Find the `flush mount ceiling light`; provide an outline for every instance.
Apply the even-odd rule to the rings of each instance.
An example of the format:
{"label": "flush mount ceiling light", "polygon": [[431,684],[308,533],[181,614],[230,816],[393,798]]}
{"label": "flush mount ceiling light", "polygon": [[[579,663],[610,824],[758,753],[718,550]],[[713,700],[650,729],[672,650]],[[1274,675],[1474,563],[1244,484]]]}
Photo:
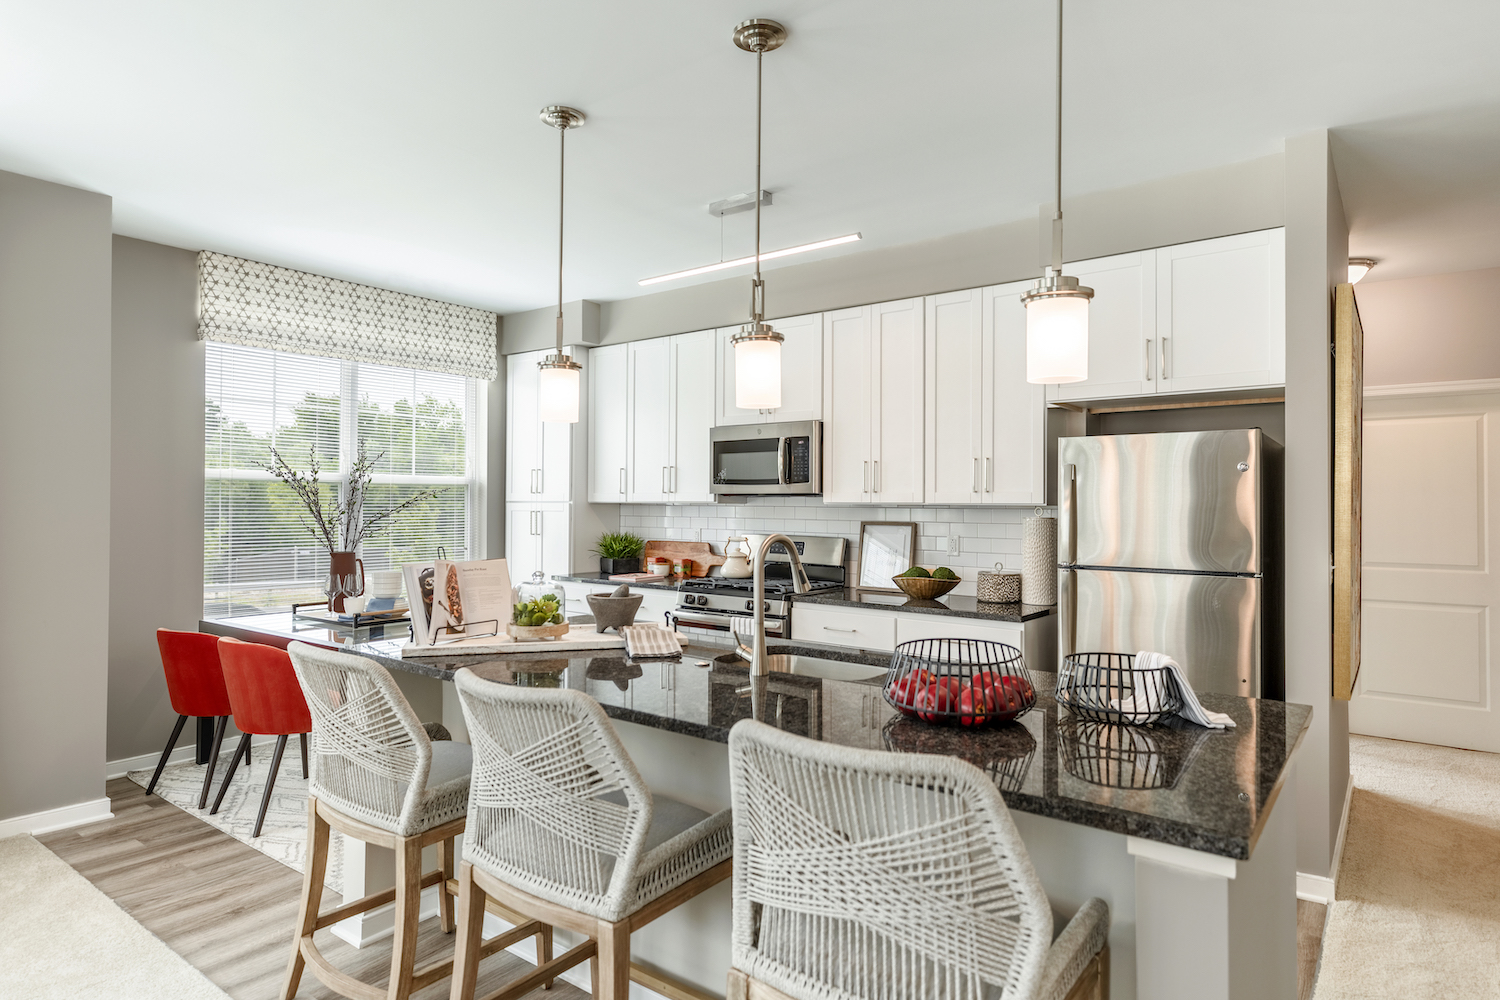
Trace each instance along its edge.
{"label": "flush mount ceiling light", "polygon": [[539,363],[539,412],[541,421],[575,423],[579,420],[580,380],[581,366],[564,352],[563,287],[563,233],[565,178],[565,138],[567,130],[583,126],[586,119],[582,111],[564,106],[548,106],[540,112],[541,120],[559,131],[559,233],[558,256],[558,308],[556,320],[556,352]]}
{"label": "flush mount ceiling light", "polygon": [[[775,409],[781,407],[781,348],[784,337],[764,322],[764,286],[760,271],[761,210],[762,198],[755,197],[755,271],[751,287],[750,322],[730,340],[734,348],[736,379],[736,406],[743,409]],[[755,192],[762,191],[761,170],[762,68],[764,53],[778,48],[785,42],[787,31],[780,23],[765,19],[750,19],[736,26],[733,32],[734,44],[741,49],[755,54],[757,59],[756,162]]]}
{"label": "flush mount ceiling light", "polygon": [[1357,283],[1379,262],[1376,258],[1362,257],[1353,257],[1348,259],[1348,283],[1353,284]]}
{"label": "flush mount ceiling light", "polygon": [[1088,372],[1088,312],[1093,289],[1080,285],[1077,278],[1063,275],[1061,186],[1062,164],[1062,103],[1063,1],[1057,0],[1057,74],[1055,171],[1055,213],[1052,225],[1051,262],[1033,288],[1021,296],[1027,315],[1027,381],[1031,383],[1056,384],[1086,380]]}

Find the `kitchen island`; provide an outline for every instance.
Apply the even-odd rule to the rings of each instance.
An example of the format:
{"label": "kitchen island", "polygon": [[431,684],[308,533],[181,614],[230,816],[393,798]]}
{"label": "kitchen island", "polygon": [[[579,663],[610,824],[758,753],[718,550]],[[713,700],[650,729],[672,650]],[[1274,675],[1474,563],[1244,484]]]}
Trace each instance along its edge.
{"label": "kitchen island", "polygon": [[[986,771],[1001,789],[1054,906],[1057,928],[1090,896],[1102,896],[1112,907],[1113,998],[1253,998],[1295,996],[1295,885],[1293,801],[1279,796],[1312,712],[1306,706],[1209,694],[1204,705],[1232,716],[1238,727],[1218,732],[1183,723],[1147,729],[1118,729],[1075,720],[1059,710],[1051,697],[1054,675],[1035,671],[1038,705],[1014,723],[983,730],[942,729],[900,716],[881,697],[886,657],[846,649],[775,644],[769,651],[816,658],[753,684],[741,660],[720,645],[690,645],[681,661],[631,661],[621,649],[576,653],[400,657],[405,638],[368,634],[348,648],[390,667],[424,718],[441,718],[460,740],[467,737],[449,679],[460,666],[496,682],[581,689],[602,703],[650,786],[706,810],[729,805],[727,738],[731,725],[752,715],[808,738],[891,751],[939,753],[962,757]],[[637,961],[720,994],[729,960],[729,884],[724,883],[635,936]],[[283,645],[293,639],[339,646],[331,630],[294,630],[289,615],[204,621],[204,630]],[[346,856],[346,894],[372,891],[388,876],[373,849],[363,859]],[[343,929],[344,937],[363,942],[381,933],[375,926]]]}

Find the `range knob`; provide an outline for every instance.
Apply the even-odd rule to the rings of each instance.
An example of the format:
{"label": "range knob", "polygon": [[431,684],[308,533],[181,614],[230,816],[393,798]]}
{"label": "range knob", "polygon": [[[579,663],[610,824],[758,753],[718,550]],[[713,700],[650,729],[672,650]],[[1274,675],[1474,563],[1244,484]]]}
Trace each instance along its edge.
{"label": "range knob", "polygon": [[749,611],[753,611],[754,607],[753,600],[746,600],[745,605],[745,610]]}
{"label": "range knob", "polygon": [[707,606],[709,603],[709,596],[701,594],[696,597],[697,604],[701,606]]}

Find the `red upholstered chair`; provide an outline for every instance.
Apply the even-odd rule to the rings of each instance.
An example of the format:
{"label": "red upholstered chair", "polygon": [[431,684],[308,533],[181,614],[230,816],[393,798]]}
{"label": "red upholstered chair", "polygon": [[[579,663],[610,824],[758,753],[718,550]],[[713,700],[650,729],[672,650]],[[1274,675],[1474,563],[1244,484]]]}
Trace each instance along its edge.
{"label": "red upholstered chair", "polygon": [[218,811],[242,755],[248,759],[251,735],[273,735],[277,738],[253,835],[259,837],[289,734],[300,735],[303,778],[308,776],[308,752],[307,735],[312,727],[308,706],[286,651],[272,646],[226,638],[219,639],[219,656],[236,726],[243,734],[210,813]]}
{"label": "red upholstered chair", "polygon": [[201,810],[206,803],[231,707],[220,665],[216,636],[195,632],[176,631],[162,628],[157,630],[158,643],[171,704],[179,716],[146,791],[151,796],[189,716],[215,719],[214,751],[208,760],[198,806]]}

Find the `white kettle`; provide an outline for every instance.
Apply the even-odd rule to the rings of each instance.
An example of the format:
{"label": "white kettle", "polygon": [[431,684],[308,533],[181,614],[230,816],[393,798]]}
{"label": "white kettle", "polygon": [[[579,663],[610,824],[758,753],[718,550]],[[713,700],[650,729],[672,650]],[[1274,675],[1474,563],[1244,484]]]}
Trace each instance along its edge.
{"label": "white kettle", "polygon": [[749,554],[748,547],[743,537],[738,536],[729,538],[725,548],[726,559],[721,568],[722,577],[733,579],[743,579],[752,577],[753,570],[749,560]]}

